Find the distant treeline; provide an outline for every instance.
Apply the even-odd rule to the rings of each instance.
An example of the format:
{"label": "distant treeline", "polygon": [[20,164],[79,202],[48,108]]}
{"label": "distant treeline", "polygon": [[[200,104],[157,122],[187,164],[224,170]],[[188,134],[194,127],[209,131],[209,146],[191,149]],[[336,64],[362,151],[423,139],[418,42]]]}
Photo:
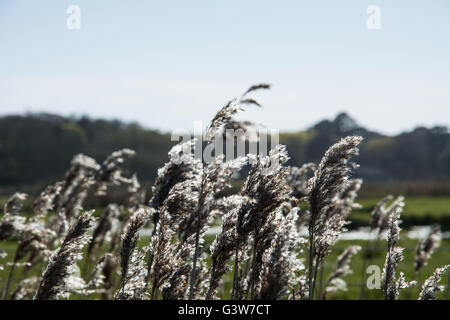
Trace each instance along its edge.
{"label": "distant treeline", "polygon": [[[138,123],[125,123],[118,121],[96,120],[85,117],[77,118],[70,118],[47,114],[31,114],[27,115],[0,117],[0,193],[11,188],[34,185],[38,187],[60,179],[68,168],[70,161],[75,154],[84,153],[102,162],[112,151],[123,148],[131,148],[138,154],[126,164],[130,172],[137,172],[140,180],[149,183],[153,180],[159,167],[167,160],[167,153],[172,143],[169,134],[143,128]],[[450,194],[450,135],[446,127],[420,128],[394,136],[388,136],[367,130],[359,125],[346,114],[342,112],[333,121],[325,120],[306,130],[292,133],[281,133],[280,143],[286,144],[291,158],[290,163],[298,166],[306,162],[317,162],[329,146],[344,136],[357,134],[366,138],[361,146],[360,155],[356,160],[360,165],[357,174],[365,179],[368,186],[366,190],[378,193],[377,185],[399,186],[403,187],[401,192],[433,195]]]}

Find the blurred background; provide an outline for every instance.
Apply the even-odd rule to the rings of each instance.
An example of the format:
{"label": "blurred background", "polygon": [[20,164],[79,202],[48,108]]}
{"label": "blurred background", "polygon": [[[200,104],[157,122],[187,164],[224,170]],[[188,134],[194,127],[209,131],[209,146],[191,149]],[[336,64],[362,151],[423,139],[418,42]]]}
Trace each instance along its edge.
{"label": "blurred background", "polygon": [[273,85],[272,90],[257,95],[264,108],[250,108],[244,116],[281,132],[280,142],[287,145],[293,165],[319,161],[326,149],[341,137],[351,134],[363,135],[365,139],[357,162],[362,166],[356,173],[365,180],[360,199],[365,208],[354,215],[354,227],[367,223],[369,211],[380,198],[389,193],[405,195],[407,206],[403,218],[405,227],[439,222],[445,231],[450,229],[450,90],[450,3],[446,1],[318,1],[308,4],[297,1],[188,1],[38,1],[0,1],[0,195],[3,199],[18,189],[35,195],[48,184],[61,178],[75,154],[84,153],[100,161],[113,151],[125,147],[136,150],[138,155],[128,163],[130,172],[137,172],[141,182],[150,187],[158,169],[166,160],[171,131],[180,128],[192,130],[195,121],[207,122],[218,108],[253,84],[265,81]]}

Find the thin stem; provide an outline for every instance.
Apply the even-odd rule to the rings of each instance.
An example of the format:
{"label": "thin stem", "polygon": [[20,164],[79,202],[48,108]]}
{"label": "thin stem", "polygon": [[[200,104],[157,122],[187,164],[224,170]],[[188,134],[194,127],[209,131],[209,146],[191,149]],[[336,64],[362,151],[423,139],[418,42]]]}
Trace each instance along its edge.
{"label": "thin stem", "polygon": [[11,282],[12,278],[16,265],[16,259],[14,259],[14,261],[11,267],[8,278],[6,286],[3,292],[2,299],[3,300],[5,300],[7,296]]}
{"label": "thin stem", "polygon": [[311,232],[313,230],[310,230],[310,238],[309,255],[309,263],[308,274],[309,294],[309,299],[312,300],[313,300],[313,264],[314,252],[313,254],[314,248],[314,236],[313,232]]}
{"label": "thin stem", "polygon": [[189,296],[189,298],[187,299],[191,300],[193,299],[194,289],[195,282],[196,272],[197,259],[199,247],[200,227],[200,225],[197,229],[196,233],[195,244],[195,248],[193,260],[193,266],[190,279]]}
{"label": "thin stem", "polygon": [[[364,256],[363,265],[362,275],[362,279],[360,297],[359,299],[362,300],[364,299],[366,285],[367,277],[366,272],[367,260],[366,256]],[[374,243],[374,246],[369,253],[370,257],[369,262],[370,260],[369,265],[373,264],[374,257],[378,249],[378,246],[380,238],[380,233],[378,233],[377,237]]]}
{"label": "thin stem", "polygon": [[[255,264],[256,264],[255,260],[256,242],[256,237],[257,235],[255,233],[255,239],[253,244],[252,259],[251,257],[252,274],[255,270]],[[255,283],[256,277],[254,276],[252,276],[252,281],[250,284],[250,291],[251,289],[250,295],[251,299],[255,299]]]}
{"label": "thin stem", "polygon": [[149,253],[148,261],[147,266],[147,270],[146,281],[147,287],[148,287],[150,276],[152,268],[152,266],[154,259],[154,255],[153,253]]}
{"label": "thin stem", "polygon": [[313,284],[312,289],[313,287],[312,295],[314,298],[314,294],[316,285],[318,271],[320,262],[319,260],[319,256],[317,256],[316,259],[314,267],[314,273]]}
{"label": "thin stem", "polygon": [[449,300],[450,280],[450,275],[448,275],[448,280],[446,294],[446,300]]}
{"label": "thin stem", "polygon": [[[359,300],[363,300],[365,292],[366,283],[366,273],[367,259],[367,255],[368,253],[371,257],[373,253],[373,252],[366,251],[368,252],[365,254],[364,255],[364,251],[362,251],[363,257],[363,263],[361,275],[361,288]],[[368,243],[367,247],[366,245],[366,250],[370,250],[369,249],[370,243],[370,232],[369,232],[367,241]]]}
{"label": "thin stem", "polygon": [[298,285],[298,289],[299,297],[300,301],[303,297],[302,298],[303,287],[301,281],[300,281]]}
{"label": "thin stem", "polygon": [[[386,271],[386,275],[390,273],[391,271],[392,270],[388,270],[391,268],[390,259],[391,261],[391,249],[392,248],[388,247],[388,256],[386,260],[387,262],[387,268],[390,268],[387,270]],[[387,300],[387,295],[388,287],[390,283],[385,282],[383,288],[383,292],[385,300]]]}
{"label": "thin stem", "polygon": [[318,300],[320,300],[322,295],[323,288],[323,284],[324,268],[324,261],[322,261],[320,265],[319,285],[319,290],[318,288],[317,294],[316,296]]}
{"label": "thin stem", "polygon": [[[152,267],[154,259],[154,255],[153,252],[150,252],[148,257],[147,266],[147,273],[145,279],[147,287],[148,287]],[[157,222],[156,222],[152,231],[152,233],[149,239],[149,247],[151,244],[152,239],[156,232]]]}
{"label": "thin stem", "polygon": [[[205,300],[212,300],[214,292],[215,291],[217,290],[215,289],[213,289],[212,282],[212,277],[210,278],[209,287],[205,297]],[[215,288],[218,288],[218,284],[217,287]],[[212,270],[211,273],[213,272]]]}
{"label": "thin stem", "polygon": [[363,251],[363,263],[361,273],[361,288],[360,293],[359,300],[363,300],[364,297],[366,284],[365,285],[366,279],[366,272],[367,260],[367,256],[366,256]]}
{"label": "thin stem", "polygon": [[235,256],[234,270],[233,281],[233,285],[231,298],[232,298],[234,301],[237,288],[238,282],[239,260],[238,262],[239,246],[239,240],[236,246],[235,252]]}
{"label": "thin stem", "polygon": [[205,170],[203,167],[203,176],[198,199],[196,213],[197,219],[196,223],[199,224],[195,227],[197,227],[195,241],[195,247],[193,261],[193,265],[190,278],[189,295],[189,300],[193,299],[194,292],[195,280],[197,273],[196,266],[197,268],[197,260],[199,248],[199,242],[201,226],[200,219],[200,215],[201,215],[205,197],[204,191],[204,187],[206,183],[205,178]]}
{"label": "thin stem", "polygon": [[[154,300],[157,300],[157,296],[159,295],[157,293],[158,289],[156,276],[153,280],[152,290],[151,295],[151,299]],[[155,298],[155,293],[156,295],[156,299]]]}

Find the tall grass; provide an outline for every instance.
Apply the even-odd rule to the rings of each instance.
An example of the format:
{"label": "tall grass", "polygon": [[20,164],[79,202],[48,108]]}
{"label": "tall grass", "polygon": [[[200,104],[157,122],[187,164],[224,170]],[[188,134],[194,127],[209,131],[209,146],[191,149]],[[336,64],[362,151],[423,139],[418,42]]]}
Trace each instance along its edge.
{"label": "tall grass", "polygon": [[[17,243],[13,261],[0,267],[9,271],[1,289],[2,299],[47,299],[96,297],[106,299],[214,299],[225,296],[235,299],[327,299],[330,293],[347,289],[345,278],[352,273],[350,266],[351,257],[360,250],[361,246],[349,246],[332,262],[334,246],[342,234],[346,232],[353,209],[358,208],[357,197],[363,180],[351,178],[358,165],[350,160],[358,153],[362,137],[350,136],[329,147],[319,164],[308,163],[298,168],[287,166],[288,152],[283,145],[274,146],[268,154],[247,154],[229,159],[218,153],[210,163],[191,155],[199,145],[195,138],[175,145],[169,153],[169,161],[159,170],[148,201],[135,174],[128,178],[122,173],[121,164],[135,152],[125,149],[114,152],[101,164],[86,155],[76,155],[62,180],[46,188],[33,202],[31,215],[25,215],[20,208],[27,195],[16,193],[6,202],[0,222],[0,241]],[[414,275],[397,274],[398,265],[403,257],[403,250],[398,246],[403,198],[399,197],[387,207],[390,198],[383,200],[372,212],[371,230],[378,230],[377,245],[387,231],[388,245],[381,283],[385,299],[398,299],[400,291],[415,285]],[[250,87],[243,95],[226,103],[211,120],[206,132],[206,145],[228,138],[227,129],[239,129],[246,133],[253,122],[236,120],[235,116],[250,106],[262,107],[260,103],[248,95],[271,87],[267,83]],[[123,204],[110,203],[97,220],[85,205],[87,196],[104,197],[113,185],[128,185],[128,200]],[[424,266],[439,243],[439,231],[434,231],[418,244],[415,262],[417,271]],[[441,266],[424,283],[418,295],[409,298],[434,299],[441,288],[439,282],[448,266]],[[245,182],[235,194],[224,193],[230,187],[236,172],[246,176]],[[207,246],[207,231],[219,223],[220,230],[211,244]],[[333,264],[333,271],[324,279],[325,264]],[[143,243],[141,232],[151,229],[149,240]],[[300,230],[307,228],[308,237],[300,236]],[[0,250],[0,259],[5,259],[6,252]],[[365,281],[365,260],[361,278]]]}

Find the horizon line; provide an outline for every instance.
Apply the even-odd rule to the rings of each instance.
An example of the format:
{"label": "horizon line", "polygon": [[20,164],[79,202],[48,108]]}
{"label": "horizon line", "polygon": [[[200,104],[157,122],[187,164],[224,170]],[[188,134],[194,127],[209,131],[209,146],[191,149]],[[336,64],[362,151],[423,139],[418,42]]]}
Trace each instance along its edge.
{"label": "horizon line", "polygon": [[[51,116],[68,119],[69,120],[79,120],[86,118],[92,121],[98,121],[100,120],[112,122],[116,121],[126,125],[136,124],[142,129],[150,131],[155,131],[162,135],[169,134],[175,130],[181,129],[180,128],[172,129],[166,129],[149,126],[137,120],[128,120],[115,117],[104,117],[106,116],[99,117],[83,113],[72,113],[68,114],[40,111],[9,112],[3,113],[0,110],[0,118],[10,117],[43,116]],[[429,126],[417,124],[412,126],[410,129],[404,129],[392,134],[388,134],[380,130],[365,126],[359,122],[347,111],[341,110],[333,117],[326,117],[302,129],[292,130],[287,129],[283,130],[276,129],[282,134],[293,134],[312,130],[314,126],[324,121],[334,122],[340,115],[344,114],[354,121],[357,126],[355,129],[362,129],[382,136],[391,137],[399,136],[399,135],[412,132],[418,129],[424,128],[428,130],[436,128],[444,128],[448,134],[449,126],[440,124],[436,124]],[[260,125],[264,126],[264,123],[257,123]],[[208,121],[204,123],[210,123]]]}

